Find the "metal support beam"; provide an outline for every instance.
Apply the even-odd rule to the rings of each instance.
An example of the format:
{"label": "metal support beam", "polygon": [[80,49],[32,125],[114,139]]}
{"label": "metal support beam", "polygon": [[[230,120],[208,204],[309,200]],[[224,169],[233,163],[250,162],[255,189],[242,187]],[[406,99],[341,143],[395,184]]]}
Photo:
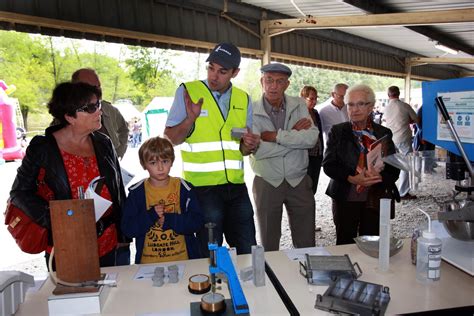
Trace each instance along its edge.
{"label": "metal support beam", "polygon": [[[388,76],[401,78],[405,78],[405,73],[389,71],[365,67],[350,65],[343,64],[322,60],[311,58],[301,57],[292,55],[277,53],[273,52],[271,55],[272,60],[276,60],[285,62],[289,63],[293,63],[301,65],[317,67],[332,68],[342,71],[365,73],[384,76]],[[430,77],[415,75],[412,74],[410,79],[424,81],[428,81],[439,80],[439,78]]]}
{"label": "metal support beam", "polygon": [[228,20],[246,31],[251,34],[258,38],[260,38],[260,35],[236,20],[226,14],[226,13],[223,12],[219,15],[222,17]]}
{"label": "metal support beam", "polygon": [[[462,51],[470,55],[474,55],[474,48],[470,45],[466,43],[466,44],[460,41],[452,35],[448,33],[440,31],[431,26],[407,26],[406,28],[412,31],[416,32],[443,44],[447,46],[456,50]],[[364,11],[368,13],[376,14],[395,13],[400,12],[389,3],[384,0],[382,5],[382,1],[352,0],[341,0],[345,3]]]}
{"label": "metal support beam", "polygon": [[270,30],[277,29],[312,29],[335,28],[360,27],[391,26],[435,25],[436,24],[446,24],[474,22],[474,9],[459,9],[455,10],[429,11],[402,13],[372,14],[349,16],[314,17],[310,16],[302,18],[288,19],[268,20],[268,26]]}
{"label": "metal support beam", "polygon": [[236,25],[241,28],[258,38],[261,38],[260,35],[241,23],[234,19],[228,15],[227,16],[228,8],[228,1],[226,0],[224,0],[224,8],[220,15],[222,17],[228,20]]}
{"label": "metal support beam", "polygon": [[[73,31],[85,33],[96,34],[103,36],[109,36],[126,39],[131,39],[154,42],[164,43],[186,47],[192,47],[212,50],[215,45],[215,43],[206,42],[182,38],[152,34],[121,29],[100,26],[73,22],[39,17],[19,14],[0,11],[0,21],[4,21],[12,23],[31,25],[35,25],[41,27],[46,27]],[[263,54],[261,50],[246,48],[240,48],[242,54],[259,57]]]}
{"label": "metal support beam", "polygon": [[[2,21],[14,24],[31,25],[41,27],[72,31],[84,34],[94,34],[99,35],[105,38],[108,36],[124,39],[133,39],[146,42],[162,43],[185,47],[191,47],[211,50],[215,45],[215,43],[194,40],[153,34],[100,26],[32,16],[0,11],[0,21]],[[267,21],[263,20],[261,26],[262,38],[261,40],[262,50],[240,47],[242,54],[258,58],[262,58],[262,63],[266,64],[273,60],[282,60],[291,63],[300,64],[304,64],[308,66],[332,68],[344,71],[366,73],[403,78],[406,74],[399,72],[394,72],[373,68],[363,67],[321,60],[276,53],[271,53],[271,39],[268,33]],[[412,75],[412,79],[419,80],[437,80],[438,78]]]}
{"label": "metal support beam", "polygon": [[474,64],[474,58],[447,58],[441,57],[437,58],[421,57],[410,57],[412,58],[408,58],[408,62],[413,66],[417,66],[427,64]]}

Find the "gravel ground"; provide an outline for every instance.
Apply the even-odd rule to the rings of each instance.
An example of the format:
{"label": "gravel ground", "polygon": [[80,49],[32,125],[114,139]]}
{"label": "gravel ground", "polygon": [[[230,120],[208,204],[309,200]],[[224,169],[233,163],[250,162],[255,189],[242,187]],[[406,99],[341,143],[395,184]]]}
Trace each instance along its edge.
{"label": "gravel ground", "polygon": [[[413,229],[421,225],[426,222],[425,218],[417,209],[418,207],[431,214],[437,213],[438,207],[438,203],[448,200],[452,194],[452,190],[454,187],[454,181],[443,179],[445,172],[442,165],[436,168],[436,174],[427,176],[425,184],[416,192],[418,199],[396,203],[396,215],[395,219],[391,221],[391,229],[393,237],[402,238],[411,237]],[[320,179],[316,196],[316,225],[321,227],[321,231],[316,232],[316,246],[326,246],[335,245],[335,230],[332,218],[331,203],[331,199],[324,193],[330,179],[321,171]],[[32,260],[20,263],[14,266],[8,267],[5,270],[13,269],[22,271],[32,274],[38,274],[42,273],[46,270],[44,258],[37,258]],[[280,249],[285,249],[292,248],[291,234],[288,225],[288,220],[284,211],[282,226],[282,236],[280,244]],[[247,184],[251,183],[249,174],[246,178]],[[132,245],[132,257],[133,259],[135,250]],[[257,231],[257,243],[259,236]],[[250,187],[248,192],[252,192]]]}

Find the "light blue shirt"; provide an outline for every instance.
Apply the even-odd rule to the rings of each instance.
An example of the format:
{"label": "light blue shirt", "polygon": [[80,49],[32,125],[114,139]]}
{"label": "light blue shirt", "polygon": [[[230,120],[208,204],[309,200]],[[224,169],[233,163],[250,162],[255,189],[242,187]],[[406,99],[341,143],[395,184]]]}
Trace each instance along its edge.
{"label": "light blue shirt", "polygon": [[[187,116],[185,105],[184,96],[184,85],[180,85],[176,91],[172,106],[171,106],[166,123],[166,127],[172,127],[177,125],[181,123]],[[230,101],[232,84],[223,94],[217,91],[211,91],[225,119],[227,119],[229,105]],[[248,106],[246,124],[248,128],[252,128],[252,104],[250,98],[248,100]],[[208,86],[207,80],[202,81]]]}

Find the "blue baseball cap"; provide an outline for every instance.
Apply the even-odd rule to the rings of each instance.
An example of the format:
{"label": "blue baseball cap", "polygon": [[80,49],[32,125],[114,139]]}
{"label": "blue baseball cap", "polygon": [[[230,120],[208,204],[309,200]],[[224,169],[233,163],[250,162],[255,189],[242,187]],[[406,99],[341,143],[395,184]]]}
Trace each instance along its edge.
{"label": "blue baseball cap", "polygon": [[240,64],[241,59],[241,55],[239,49],[234,45],[230,43],[218,43],[214,48],[206,60],[206,62],[218,64],[226,69],[238,68]]}
{"label": "blue baseball cap", "polygon": [[292,70],[287,66],[283,64],[277,63],[271,63],[266,65],[265,65],[260,69],[262,73],[271,72],[281,73],[286,75],[290,78],[292,74]]}

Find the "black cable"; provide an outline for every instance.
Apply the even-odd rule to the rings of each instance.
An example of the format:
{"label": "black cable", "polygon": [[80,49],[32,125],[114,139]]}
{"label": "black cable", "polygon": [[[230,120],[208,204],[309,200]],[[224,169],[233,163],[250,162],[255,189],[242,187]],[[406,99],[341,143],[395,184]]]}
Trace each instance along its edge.
{"label": "black cable", "polygon": [[291,316],[299,316],[300,314],[296,307],[293,303],[291,299],[288,295],[275,274],[267,262],[265,260],[265,271],[267,275],[272,283],[275,289],[279,295],[282,301],[286,307],[288,311]]}

